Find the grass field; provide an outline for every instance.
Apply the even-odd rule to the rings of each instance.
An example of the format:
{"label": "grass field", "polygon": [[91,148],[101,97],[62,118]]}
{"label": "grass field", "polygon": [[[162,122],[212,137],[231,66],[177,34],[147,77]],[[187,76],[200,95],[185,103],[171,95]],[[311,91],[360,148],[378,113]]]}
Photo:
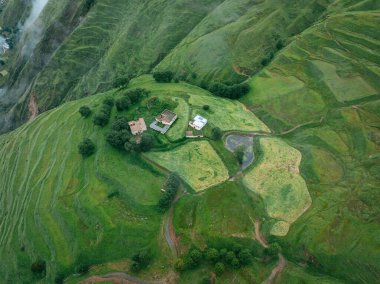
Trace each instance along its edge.
{"label": "grass field", "polygon": [[263,156],[258,165],[244,176],[244,182],[247,187],[258,194],[263,198],[269,216],[281,222],[274,225],[271,231],[271,235],[284,236],[289,232],[289,226],[301,216],[311,205],[311,199],[305,182],[299,173],[299,167],[301,160],[301,153],[284,142],[278,139],[268,138],[260,138],[260,145],[263,152]]}
{"label": "grass field", "polygon": [[228,172],[222,161],[209,143],[205,141],[201,141],[199,142],[191,142],[167,152],[151,152],[145,155],[153,161],[163,167],[173,172],[177,172],[191,187],[197,191],[200,191],[216,185],[225,181],[228,179]]}
{"label": "grass field", "polygon": [[[199,114],[204,116],[209,119],[211,126],[218,127],[223,131],[235,130],[246,131],[257,131],[270,132],[269,128],[261,121],[241,103],[229,100],[225,100],[220,98],[208,96],[190,96],[189,103],[192,107],[192,112],[193,116]],[[206,111],[201,108],[205,105],[210,105],[210,110]]]}

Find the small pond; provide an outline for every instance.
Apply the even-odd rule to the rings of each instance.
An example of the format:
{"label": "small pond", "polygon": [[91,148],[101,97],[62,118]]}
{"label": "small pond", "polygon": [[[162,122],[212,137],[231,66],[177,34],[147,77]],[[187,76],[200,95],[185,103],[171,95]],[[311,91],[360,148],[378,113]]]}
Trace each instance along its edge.
{"label": "small pond", "polygon": [[242,145],[245,146],[244,158],[243,162],[242,167],[243,170],[247,168],[251,165],[255,158],[253,150],[253,137],[241,135],[233,134],[234,135],[230,135],[226,138],[225,145],[225,146],[229,151],[234,152],[238,147]]}

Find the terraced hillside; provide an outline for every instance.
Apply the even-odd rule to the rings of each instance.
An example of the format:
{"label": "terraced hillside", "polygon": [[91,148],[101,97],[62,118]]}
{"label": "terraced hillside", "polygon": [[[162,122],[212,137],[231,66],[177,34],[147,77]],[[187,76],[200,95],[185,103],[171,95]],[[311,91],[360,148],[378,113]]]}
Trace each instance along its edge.
{"label": "terraced hillside", "polygon": [[[144,279],[166,283],[202,283],[216,278],[217,283],[352,283],[377,283],[380,276],[380,218],[378,189],[380,185],[380,3],[376,0],[342,0],[282,1],[278,0],[140,1],[104,0],[86,8],[87,1],[64,1],[50,0],[42,14],[42,37],[30,58],[20,56],[21,45],[10,51],[3,67],[10,71],[0,97],[0,132],[28,119],[32,110],[32,121],[0,137],[0,274],[5,283],[75,283],[90,277],[114,272],[112,280],[129,279],[125,273]],[[117,116],[125,116],[129,121],[144,117],[148,125],[163,108],[173,109],[180,117],[165,136],[149,130],[154,142],[151,150],[145,153],[129,153],[111,147],[105,140]],[[136,88],[144,88],[150,93],[126,111],[112,111],[111,120],[104,128],[93,125],[92,120],[105,98],[120,98]],[[249,136],[253,141],[254,162],[243,171],[234,154],[225,149],[225,138],[231,134]],[[251,85],[251,92],[239,100],[223,99],[183,80],[206,87],[213,81],[228,83],[246,81]],[[181,187],[169,210],[164,214],[157,209],[168,174],[175,171],[181,179]],[[1,13],[2,26],[14,26],[28,16],[28,8],[21,9],[21,0],[9,0]],[[184,138],[189,119],[197,113],[207,117],[209,122],[203,132],[204,137],[190,140]],[[180,83],[157,84],[150,75],[137,76],[153,70],[173,70]],[[96,143],[96,153],[88,158],[80,157],[77,146],[85,138],[90,138]],[[135,255],[143,251],[151,253],[151,262],[139,272],[134,271]],[[116,80],[135,76],[127,88],[112,89]],[[46,275],[32,272],[33,264],[46,262]],[[77,112],[82,105],[88,105],[94,113],[85,119]],[[245,265],[239,258],[244,247],[254,256]],[[222,132],[222,139],[214,138],[212,132],[217,126]],[[218,270],[209,248],[217,249],[217,254]]]}
{"label": "terraced hillside", "polygon": [[[147,73],[153,69],[160,70],[169,69],[174,71],[179,78],[205,84],[215,81],[240,82],[262,70],[283,47],[294,41],[299,34],[330,16],[337,15],[342,12],[365,11],[379,9],[379,3],[375,0],[356,1],[346,0],[307,1],[303,0],[293,1],[268,0],[262,1],[252,0],[168,1],[136,1],[109,0],[103,1],[66,1],[49,0],[37,23],[26,36],[34,42],[32,51],[26,57],[22,49],[25,41],[19,41],[19,45],[8,56],[5,68],[9,71],[9,77],[4,87],[4,96],[1,100],[1,109],[2,132],[19,125],[28,119],[28,104],[31,97],[35,97],[40,111],[45,111],[66,101],[79,98],[109,89],[116,79]],[[29,10],[22,0],[9,0],[0,15],[0,26],[15,29],[26,19]]]}

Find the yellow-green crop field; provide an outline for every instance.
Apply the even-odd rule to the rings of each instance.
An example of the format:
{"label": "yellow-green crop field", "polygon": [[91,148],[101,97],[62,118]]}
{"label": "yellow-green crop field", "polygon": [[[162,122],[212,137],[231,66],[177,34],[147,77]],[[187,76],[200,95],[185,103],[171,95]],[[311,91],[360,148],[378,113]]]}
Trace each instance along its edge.
{"label": "yellow-green crop field", "polygon": [[163,167],[173,172],[177,172],[191,187],[197,191],[203,190],[221,183],[227,180],[229,176],[226,168],[222,161],[210,144],[206,141],[200,141],[198,142],[191,142],[167,152],[151,152],[146,154],[146,157]]}
{"label": "yellow-green crop field", "polygon": [[281,140],[274,138],[261,138],[260,145],[263,151],[263,157],[259,164],[244,176],[244,182],[249,189],[260,195],[263,199],[269,216],[280,221],[272,227],[271,234],[278,236],[285,236],[289,230],[289,226],[307,210],[311,204],[311,199],[305,182],[299,173],[299,167],[301,160],[301,153]]}

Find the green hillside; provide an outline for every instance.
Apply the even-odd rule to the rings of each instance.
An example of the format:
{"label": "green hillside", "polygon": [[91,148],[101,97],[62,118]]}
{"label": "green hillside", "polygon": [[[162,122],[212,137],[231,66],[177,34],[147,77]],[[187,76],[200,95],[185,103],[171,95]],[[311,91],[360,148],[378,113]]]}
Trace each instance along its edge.
{"label": "green hillside", "polygon": [[[0,132],[14,130],[0,136],[0,283],[68,283],[129,280],[140,283],[217,283],[377,283],[380,278],[380,211],[379,207],[380,165],[380,2],[376,0],[207,0],[131,0],[73,1],[49,0],[33,32],[22,35],[17,30],[29,15],[32,4],[21,0],[9,0],[0,7],[0,24],[5,34],[15,40],[16,45],[1,56],[0,72],[7,69],[8,75],[0,78]],[[135,139],[123,140],[117,149],[110,145],[110,135],[121,116],[127,121],[145,118],[149,148],[135,145]],[[250,87],[249,93],[237,100],[221,98],[207,91],[216,81],[228,84],[246,82]],[[149,129],[149,125],[165,108],[173,111],[179,116],[165,136]],[[109,121],[103,128],[92,123],[97,115],[104,112],[104,100],[127,98],[129,106],[123,110],[112,109]],[[185,138],[189,121],[196,115],[203,115],[209,122],[202,131],[193,131],[199,138]],[[228,136],[250,138],[254,144],[231,153],[226,146]],[[87,137],[95,143],[95,153],[86,158],[79,153],[78,146]],[[151,73],[171,70],[175,74],[171,83],[156,83]],[[244,171],[239,163],[239,154],[254,153],[253,161]],[[174,172],[181,184],[172,196],[170,181]],[[82,117],[78,111],[84,105],[92,110],[88,118]],[[35,36],[40,40],[29,55],[25,53],[25,46],[32,47]],[[127,87],[120,87],[119,81],[131,78]],[[133,103],[131,94],[140,94]],[[128,128],[124,135],[131,136]]]}

